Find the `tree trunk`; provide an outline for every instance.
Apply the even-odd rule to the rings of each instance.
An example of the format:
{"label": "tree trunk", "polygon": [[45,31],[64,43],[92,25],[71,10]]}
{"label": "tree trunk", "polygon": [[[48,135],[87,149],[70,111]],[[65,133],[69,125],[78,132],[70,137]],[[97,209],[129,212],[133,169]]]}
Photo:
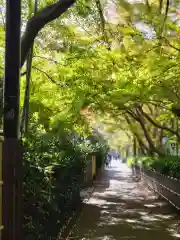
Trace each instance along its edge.
{"label": "tree trunk", "polygon": [[135,113],[129,110],[126,112],[135,120],[139,123],[144,133],[144,135],[149,145],[150,151],[151,151],[158,154],[159,155],[164,155],[164,153],[157,148],[154,144],[152,139],[146,128],[145,124],[145,120],[139,112]]}
{"label": "tree trunk", "polygon": [[[23,132],[26,133],[28,129],[29,110],[29,105],[30,91],[30,87],[31,73],[32,65],[33,51],[34,41],[29,51],[27,59],[26,76],[26,86],[25,90],[24,103],[22,111],[22,117],[21,119],[20,132],[22,136]],[[34,16],[37,12],[38,8],[38,0],[35,0],[34,7]]]}
{"label": "tree trunk", "polygon": [[136,149],[137,151],[137,146],[136,137],[134,137],[133,142],[133,153],[136,158],[137,153]]}
{"label": "tree trunk", "polygon": [[132,129],[132,125],[131,121],[127,115],[125,115],[125,118],[127,122],[132,133],[137,140],[140,147],[144,149],[143,152],[147,151],[145,152],[151,152],[150,148],[143,142],[143,140],[137,132]]}
{"label": "tree trunk", "polygon": [[162,125],[154,120],[146,113],[141,109],[143,108],[138,108],[138,109],[145,118],[152,124],[156,127],[160,129],[166,130],[167,131],[177,136],[178,141],[180,141],[180,133],[179,135],[178,131],[174,130],[173,129],[166,126]]}
{"label": "tree trunk", "polygon": [[[35,39],[39,32],[43,29],[45,25],[51,22],[59,17],[71,7],[76,1],[77,0],[59,0],[52,4],[47,6],[42,9],[35,15],[31,18],[28,21],[23,35],[21,39],[21,62],[20,66],[21,68],[24,64],[27,58],[29,52]],[[0,101],[1,103],[0,108],[1,113],[0,114],[1,119],[2,117],[2,113],[3,109],[2,105],[3,101],[3,88],[1,88],[0,91]],[[4,76],[3,78],[2,76],[2,82],[3,80]]]}
{"label": "tree trunk", "polygon": [[40,31],[40,30],[44,28],[45,25],[51,22],[59,17],[70,7],[77,1],[75,0],[60,0],[42,9],[38,12],[33,17],[28,20],[25,32],[24,33],[21,40],[21,67],[22,67],[26,60],[30,49],[31,48],[35,38]]}

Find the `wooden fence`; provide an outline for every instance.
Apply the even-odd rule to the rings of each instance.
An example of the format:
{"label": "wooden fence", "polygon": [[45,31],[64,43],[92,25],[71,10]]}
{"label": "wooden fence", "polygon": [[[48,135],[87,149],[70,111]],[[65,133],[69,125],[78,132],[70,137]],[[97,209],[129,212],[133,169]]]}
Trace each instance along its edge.
{"label": "wooden fence", "polygon": [[91,186],[96,175],[96,159],[95,155],[89,155],[87,158],[87,164],[84,174],[84,181],[83,185],[86,187]]}
{"label": "wooden fence", "polygon": [[2,178],[2,151],[3,137],[0,136],[0,240],[2,239],[2,232],[3,228],[2,221],[2,187],[3,183]]}
{"label": "wooden fence", "polygon": [[103,169],[104,165],[102,160],[98,159],[98,158],[96,154],[97,153],[93,153],[93,154],[88,155],[87,160],[87,164],[84,174],[84,184],[83,182],[84,187],[87,187],[92,185],[93,184],[93,180],[95,180],[95,179],[98,174],[99,171],[100,173]]}

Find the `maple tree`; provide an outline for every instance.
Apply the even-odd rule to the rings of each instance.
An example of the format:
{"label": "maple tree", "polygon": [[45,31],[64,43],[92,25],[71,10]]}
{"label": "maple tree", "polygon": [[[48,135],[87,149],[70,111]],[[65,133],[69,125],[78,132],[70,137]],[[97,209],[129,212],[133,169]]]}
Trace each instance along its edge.
{"label": "maple tree", "polygon": [[[110,145],[122,149],[131,144],[131,152],[135,143],[136,147],[135,152],[145,155],[154,155],[163,156],[167,154],[162,141],[164,136],[178,145],[180,140],[178,118],[180,114],[180,71],[179,67],[180,49],[180,19],[178,3],[166,1],[112,1],[61,0],[57,1],[49,0],[34,1],[28,0],[22,2],[22,28],[21,51],[21,88],[20,92],[21,108],[21,133],[27,146],[26,159],[27,170],[31,168],[32,174],[26,182],[30,181],[27,190],[31,196],[31,186],[35,184],[32,175],[35,174],[33,169],[37,169],[36,183],[41,184],[41,180],[46,178],[46,174],[42,169],[48,166],[52,162],[60,162],[69,165],[73,164],[74,150],[68,139],[72,140],[78,149],[76,154],[90,152],[101,149],[96,145],[76,142],[75,136],[86,138],[93,134],[93,128],[102,121],[109,132],[122,132],[113,142],[109,141]],[[4,15],[5,3],[1,0],[0,5],[1,14],[0,29],[0,42],[1,52],[4,53],[5,35]],[[0,61],[2,67],[4,62],[4,54],[0,54]],[[101,138],[102,145],[101,152],[105,155],[107,151],[103,151],[105,145]],[[69,150],[61,145],[65,138]],[[1,110],[2,108],[2,79],[0,83],[1,93]],[[0,67],[0,73],[3,77],[4,68]],[[42,171],[37,170],[40,165]],[[108,122],[113,123],[113,128]]]}

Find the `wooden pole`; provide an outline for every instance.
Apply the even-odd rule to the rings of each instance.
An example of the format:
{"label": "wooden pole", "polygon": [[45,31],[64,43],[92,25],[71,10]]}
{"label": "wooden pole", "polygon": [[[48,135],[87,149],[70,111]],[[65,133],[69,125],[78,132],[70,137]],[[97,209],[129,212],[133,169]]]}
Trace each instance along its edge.
{"label": "wooden pole", "polygon": [[5,64],[5,71],[4,94],[4,137],[10,139],[8,138],[13,138],[18,139],[19,135],[19,91],[20,69],[20,14],[21,10],[20,5],[21,0],[7,0],[6,3],[6,41]]}
{"label": "wooden pole", "polygon": [[4,93],[4,106],[3,127],[4,139],[3,148],[2,171],[2,176],[3,184],[2,193],[3,197],[2,202],[3,209],[2,210],[3,215],[2,217],[2,221],[4,228],[2,232],[2,240],[22,240],[22,169],[22,158],[20,152],[19,129],[19,91],[20,69],[20,36],[21,14],[21,0],[6,0],[6,40],[5,63]]}

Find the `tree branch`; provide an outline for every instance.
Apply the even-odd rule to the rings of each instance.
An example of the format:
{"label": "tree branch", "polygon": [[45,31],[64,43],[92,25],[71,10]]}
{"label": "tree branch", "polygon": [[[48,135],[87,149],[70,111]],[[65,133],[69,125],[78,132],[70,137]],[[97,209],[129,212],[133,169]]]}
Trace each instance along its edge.
{"label": "tree branch", "polygon": [[144,135],[149,145],[149,148],[154,152],[160,155],[161,155],[165,154],[159,150],[154,144],[152,139],[145,125],[145,120],[141,114],[137,112],[137,114],[132,111],[128,110],[127,113],[139,123],[144,133]]}
{"label": "tree branch", "polygon": [[177,136],[178,140],[180,140],[180,134],[178,134],[178,132],[173,130],[173,129],[170,128],[166,126],[164,126],[160,124],[154,120],[146,113],[141,109],[143,108],[139,108],[139,110],[144,117],[152,124],[156,127],[160,129],[162,129],[172,133],[173,134]]}
{"label": "tree branch", "polygon": [[59,0],[59,1],[44,8],[39,11],[38,13],[28,20],[25,32],[21,40],[21,68],[26,60],[27,56],[27,55],[31,46],[32,45],[35,38],[41,29],[47,24],[52,21],[56,19],[60,16],[70,7],[77,1],[75,0]]}
{"label": "tree branch", "polygon": [[162,11],[163,1],[164,0],[159,0],[159,13],[160,15]]}
{"label": "tree branch", "polygon": [[147,152],[151,152],[150,151],[149,147],[145,144],[137,132],[133,130],[131,126],[132,126],[132,124],[130,120],[126,114],[125,117],[125,118],[128,124],[131,131],[136,138],[137,138],[139,145],[141,145],[142,149],[143,147]]}
{"label": "tree branch", "polygon": [[105,19],[103,12],[103,10],[100,0],[95,0],[96,6],[98,10],[100,18],[101,27],[102,33],[104,40],[104,41],[108,46],[108,50],[111,50],[110,44],[108,40],[108,38],[105,27],[106,22]]}
{"label": "tree branch", "polygon": [[41,69],[35,66],[32,66],[32,68],[44,74],[44,76],[45,74],[47,78],[51,80],[51,82],[57,85],[59,85],[55,80],[44,71]]}
{"label": "tree branch", "polygon": [[48,61],[54,62],[56,64],[59,62],[55,60],[56,59],[45,57],[46,56],[41,56],[37,55],[39,56],[35,55],[34,54],[33,58],[39,58],[44,59]]}
{"label": "tree branch", "polygon": [[180,52],[180,48],[177,47],[171,44],[168,40],[169,39],[166,39],[165,37],[163,38],[165,41],[171,48],[175,49],[175,50]]}

